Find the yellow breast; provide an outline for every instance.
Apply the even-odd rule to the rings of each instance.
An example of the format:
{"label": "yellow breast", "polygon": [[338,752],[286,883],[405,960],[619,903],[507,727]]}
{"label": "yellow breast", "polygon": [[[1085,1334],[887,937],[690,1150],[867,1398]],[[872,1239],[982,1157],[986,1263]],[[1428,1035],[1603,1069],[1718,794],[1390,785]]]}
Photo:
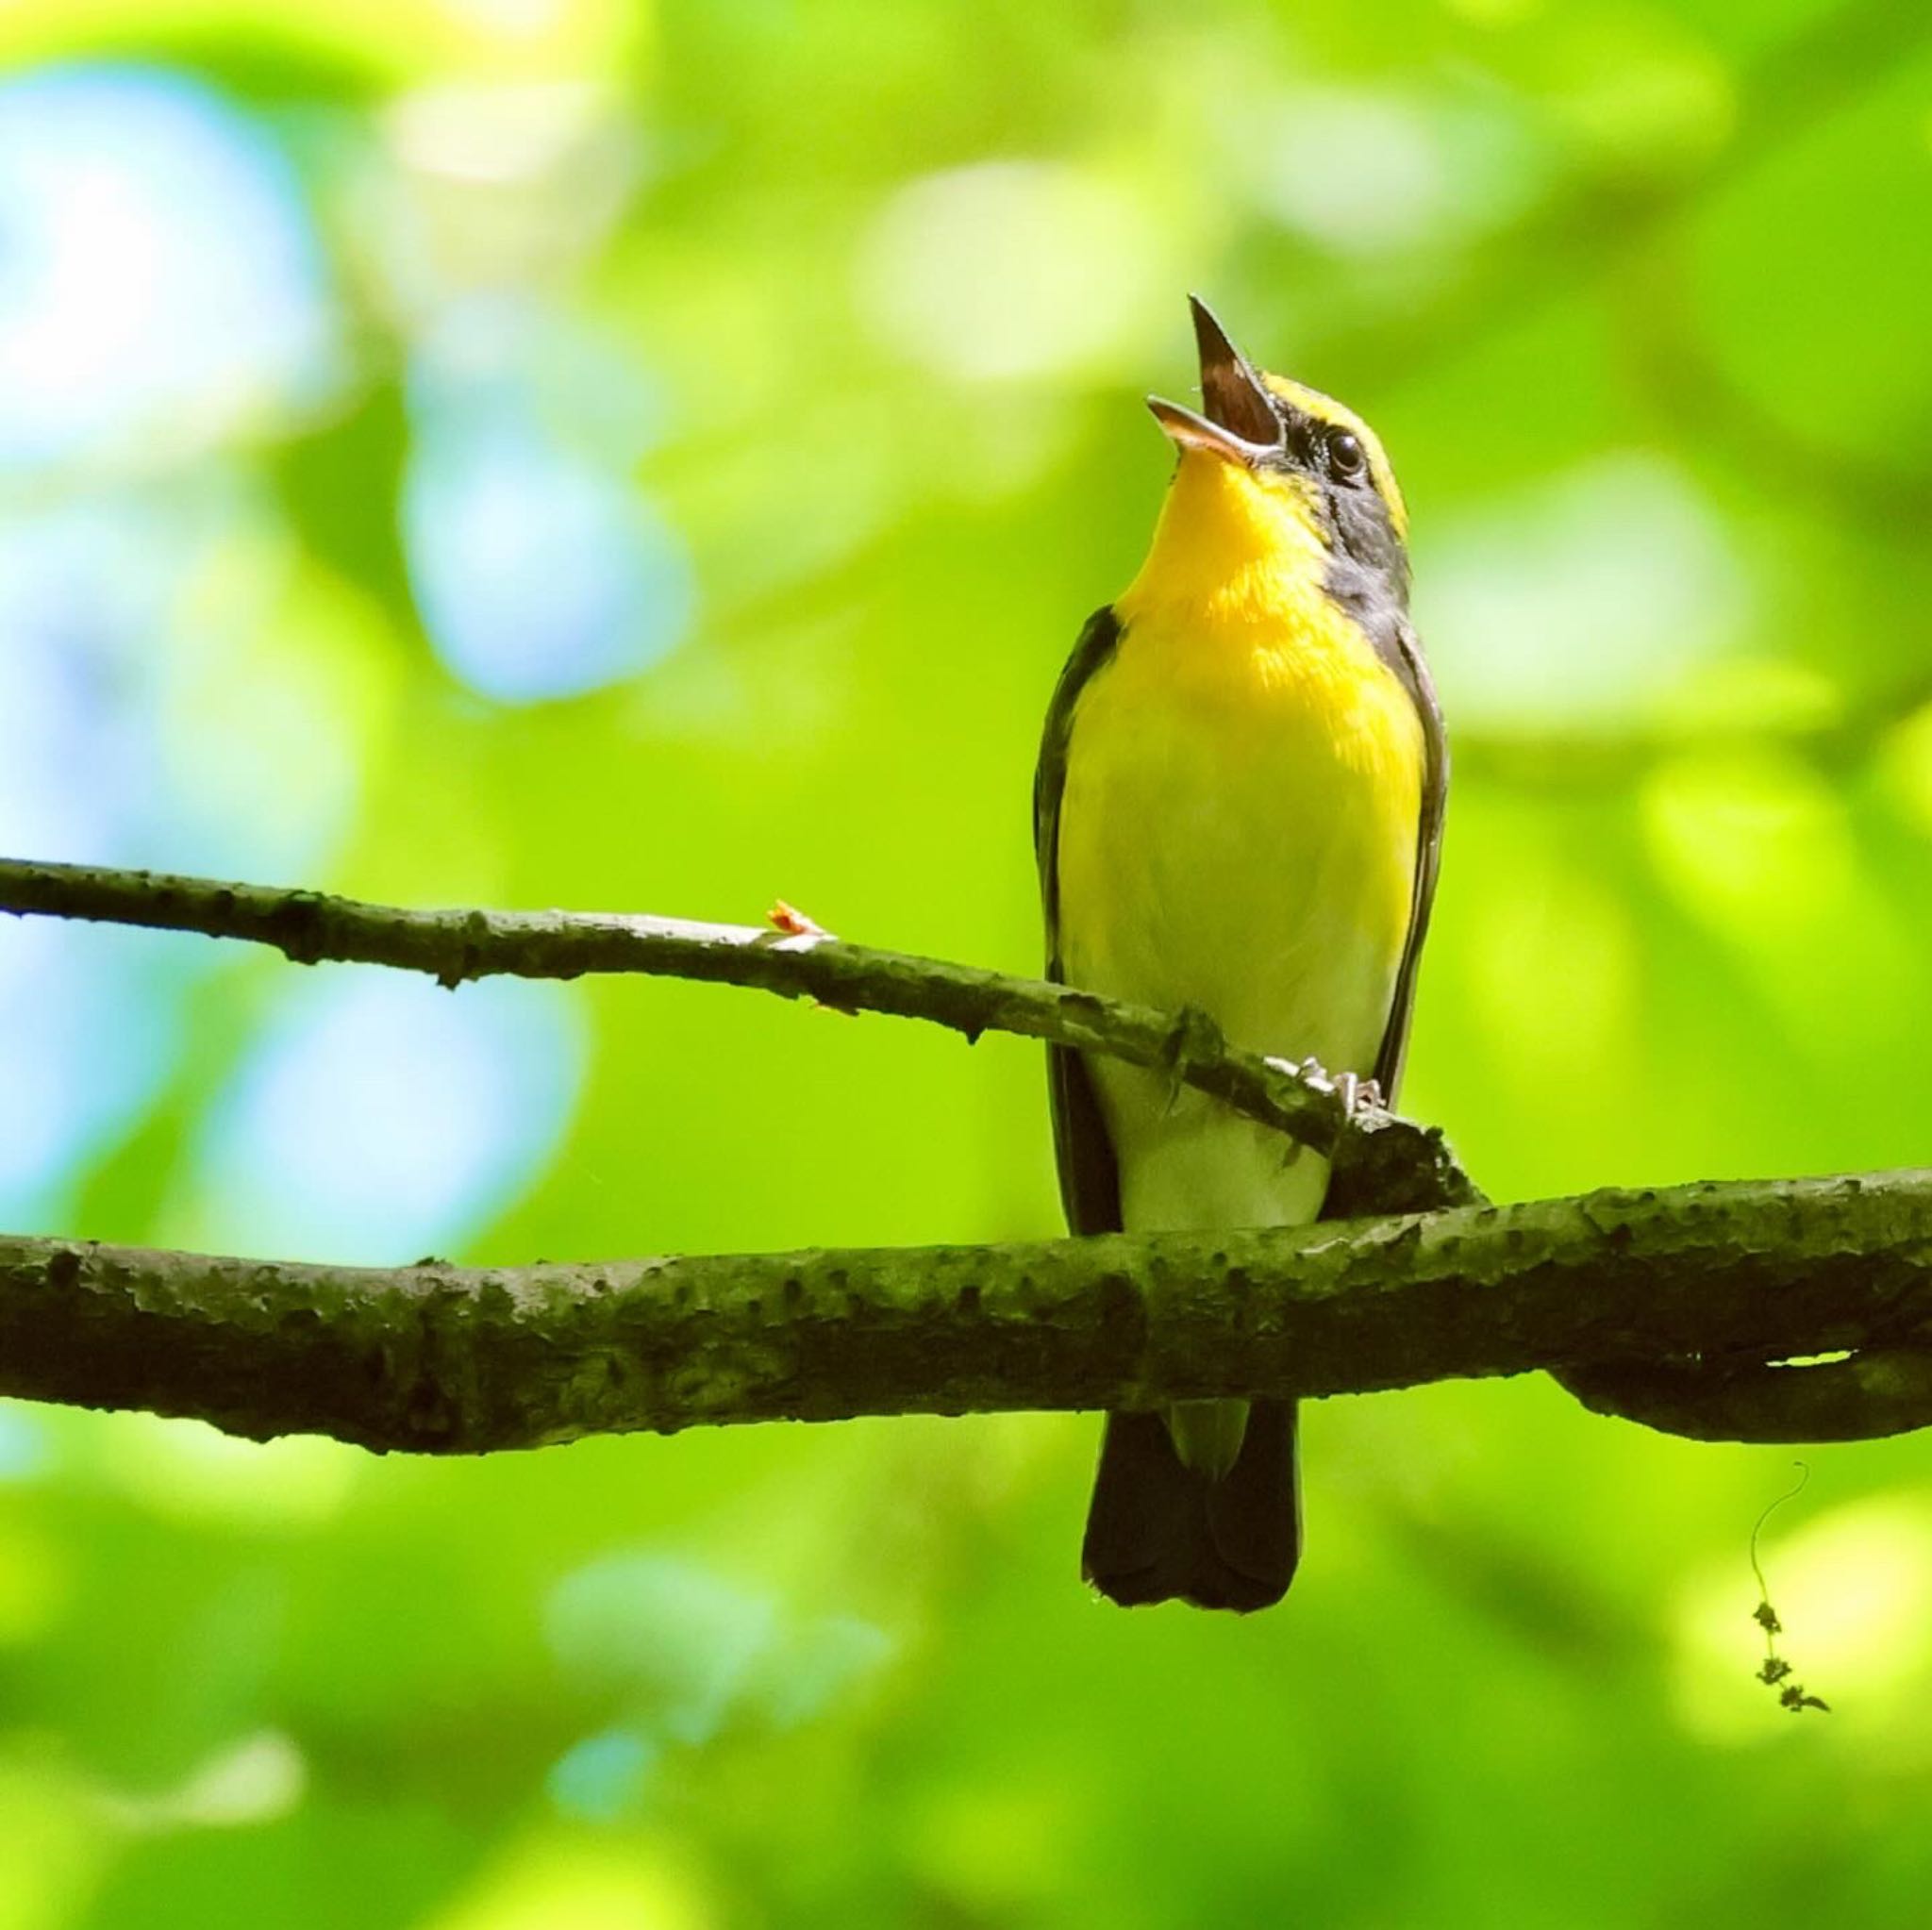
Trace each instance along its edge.
{"label": "yellow breast", "polygon": [[1366,1072],[1377,1047],[1411,913],[1424,754],[1420,723],[1401,685],[1341,619],[1279,639],[1187,636],[1133,626],[1078,703],[1069,749],[1058,856],[1061,947],[1071,980],[1165,1007],[1202,1005],[1237,1043]]}

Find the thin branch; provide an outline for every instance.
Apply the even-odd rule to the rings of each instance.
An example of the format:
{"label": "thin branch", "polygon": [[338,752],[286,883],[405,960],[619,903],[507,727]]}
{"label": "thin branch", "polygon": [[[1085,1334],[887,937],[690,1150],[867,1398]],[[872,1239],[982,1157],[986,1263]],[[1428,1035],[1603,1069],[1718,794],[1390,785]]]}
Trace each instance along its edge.
{"label": "thin branch", "polygon": [[428,973],[447,988],[490,975],[567,980],[590,973],[628,973],[737,985],[838,1007],[930,1021],[974,1040],[989,1031],[1017,1034],[1157,1069],[1320,1151],[1337,1154],[1341,1198],[1387,1212],[1464,1204],[1481,1197],[1438,1132],[1383,1113],[1339,1149],[1346,1121],[1341,1100],[1328,1077],[1230,1046],[1202,1012],[1170,1015],[1060,986],[850,943],[824,935],[617,914],[404,909],[316,892],[108,868],[0,859],[0,911],[112,923],[270,944],[294,962],[354,961]]}
{"label": "thin branch", "polygon": [[1590,1410],[1690,1439],[1709,1441],[1843,1441],[1889,1437],[1932,1425],[1932,1352],[1879,1346],[1830,1360],[1784,1365],[1753,1359],[1573,1367],[1557,1372],[1560,1384]]}
{"label": "thin branch", "polygon": [[[1319,1396],[1656,1355],[1753,1361],[1875,1344],[1896,1359],[1932,1323],[1932,1173],[1698,1186],[1271,1231],[1102,1238],[1003,1246],[801,1252],[485,1270],[441,1265],[371,1270],[222,1258],[20,1238],[0,1240],[0,1393],[200,1416],[246,1437],[318,1432],[376,1449],[464,1453],[535,1446],[600,1432],[921,1412],[1145,1406],[1178,1398],[1262,1393]],[[1932,1422],[1932,1370],[1917,1360],[1886,1405],[1879,1432]],[[1692,1432],[1765,1439],[1763,1425],[1712,1428],[1699,1411]]]}

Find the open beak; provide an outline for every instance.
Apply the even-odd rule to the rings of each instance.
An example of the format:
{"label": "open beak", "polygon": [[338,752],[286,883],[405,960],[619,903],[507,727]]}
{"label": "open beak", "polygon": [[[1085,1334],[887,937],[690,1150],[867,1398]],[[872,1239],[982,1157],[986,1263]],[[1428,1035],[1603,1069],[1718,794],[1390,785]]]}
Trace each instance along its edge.
{"label": "open beak", "polygon": [[1165,433],[1180,447],[1199,449],[1251,467],[1281,448],[1283,431],[1269,396],[1254,368],[1235,347],[1209,309],[1196,297],[1190,296],[1200,359],[1203,414],[1158,397],[1149,397],[1149,407]]}

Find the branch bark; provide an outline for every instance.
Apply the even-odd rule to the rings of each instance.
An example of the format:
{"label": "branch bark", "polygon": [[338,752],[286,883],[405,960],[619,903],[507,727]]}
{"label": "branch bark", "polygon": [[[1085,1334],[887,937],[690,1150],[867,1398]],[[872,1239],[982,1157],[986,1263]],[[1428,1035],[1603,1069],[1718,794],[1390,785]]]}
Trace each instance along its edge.
{"label": "branch bark", "polygon": [[831,936],[634,915],[397,908],[332,895],[163,873],[0,858],[0,911],[125,924],[268,944],[295,963],[360,962],[424,973],[448,988],[489,975],[566,980],[591,973],[627,973],[736,985],[833,1007],[925,1020],[976,1040],[990,1030],[1041,1040],[1160,1070],[1337,1160],[1336,1199],[1350,1212],[1424,1210],[1481,1199],[1440,1132],[1384,1112],[1357,1116],[1370,1130],[1352,1133],[1337,1087],[1325,1074],[1230,1046],[1205,1013],[1166,1014],[1066,987],[845,942]]}
{"label": "branch bark", "polygon": [[[1692,1186],[1281,1230],[1075,1240],[1006,1246],[801,1252],[481,1270],[438,1264],[375,1271],[215,1257],[27,1239],[0,1239],[0,1393],[202,1417],[246,1437],[318,1432],[379,1450],[468,1453],[541,1445],[600,1432],[921,1412],[1151,1406],[1174,1399],[1263,1393],[1323,1396],[1594,1362],[1691,1358],[1707,1375],[1783,1356],[1869,1346],[1910,1366],[1855,1430],[1840,1412],[1824,1434],[1895,1432],[1932,1421],[1932,1371],[1910,1348],[1932,1325],[1932,1172],[1854,1178]],[[1790,1439],[1779,1416],[1743,1405],[1716,1423],[1696,1413],[1705,1438]],[[1832,1368],[1777,1369],[1794,1388]]]}
{"label": "branch bark", "polygon": [[[343,1269],[0,1238],[0,1393],[199,1415],[241,1434],[319,1431],[374,1447],[475,1453],[606,1431],[722,1422],[1000,1407],[1156,1406],[1168,1399],[1258,1392],[1320,1395],[1545,1367],[1588,1407],[1705,1439],[1847,1439],[1932,1425],[1932,1179],[1922,1173],[1697,1188],[1490,1208],[1436,1130],[1374,1109],[1349,1117],[1326,1075],[1231,1048],[1201,1013],[1168,1015],[1056,986],[796,933],[624,915],[405,910],[317,893],[99,868],[0,860],[0,908],[265,942],[301,964],[333,959],[426,972],[447,986],[492,973],[552,978],[621,972],[724,983],[945,1024],[969,1038],[1002,1030],[1160,1069],[1335,1159],[1328,1220],[1314,1229],[980,1248],[683,1257],[595,1267]],[[1787,1356],[1838,1350],[1850,1358],[1790,1366]]]}

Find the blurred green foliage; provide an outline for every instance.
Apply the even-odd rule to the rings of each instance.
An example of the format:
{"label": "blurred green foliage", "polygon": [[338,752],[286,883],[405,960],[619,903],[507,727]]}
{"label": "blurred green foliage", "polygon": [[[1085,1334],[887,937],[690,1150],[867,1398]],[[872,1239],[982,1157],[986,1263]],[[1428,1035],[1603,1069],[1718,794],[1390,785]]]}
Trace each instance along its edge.
{"label": "blurred green foliage", "polygon": [[[21,852],[295,880],[403,901],[626,907],[748,921],[779,893],[849,937],[1026,971],[1039,956],[1025,802],[1040,715],[1067,643],[1135,565],[1167,468],[1138,395],[1189,379],[1185,290],[1201,289],[1260,357],[1356,402],[1391,443],[1417,524],[1417,607],[1449,709],[1459,774],[1408,1092],[1495,1193],[1912,1163],[1932,1138],[1931,549],[1932,30],[1891,0],[1391,0],[1387,7],[634,4],[629,0],[25,0],[0,32],[0,843]],[[1252,1622],[1098,1606],[1074,1576],[1093,1423],[1024,1416],[611,1440],[474,1464],[376,1461],[322,1441],[253,1448],[149,1417],[0,1411],[0,1930],[239,1923],[425,1930],[697,1930],[712,1925],[1633,1924],[1915,1922],[1932,1872],[1932,1497],[1917,1440],[1830,1450],[1765,1539],[1789,1655],[1835,1713],[1791,1721],[1758,1686],[1747,1537],[1790,1456],[1685,1445],[1594,1420],[1534,1381],[1325,1404],[1307,1418],[1309,1559],[1287,1606]],[[0,930],[0,1206],[22,1230],[392,1261],[1039,1236],[1058,1223],[1036,1054],[670,984],[415,990],[154,936]]]}

